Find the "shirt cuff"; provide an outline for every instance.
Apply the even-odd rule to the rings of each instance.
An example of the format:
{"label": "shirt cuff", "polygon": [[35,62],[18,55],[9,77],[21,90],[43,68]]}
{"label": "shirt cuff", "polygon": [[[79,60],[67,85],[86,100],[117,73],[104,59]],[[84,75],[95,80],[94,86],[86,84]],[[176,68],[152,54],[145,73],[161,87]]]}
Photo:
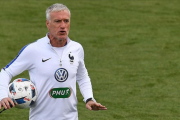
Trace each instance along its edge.
{"label": "shirt cuff", "polygon": [[[84,99],[82,100],[86,103],[89,101],[86,101],[91,98],[89,98],[88,99]],[[91,100],[93,100],[95,102],[97,101],[92,97]]]}

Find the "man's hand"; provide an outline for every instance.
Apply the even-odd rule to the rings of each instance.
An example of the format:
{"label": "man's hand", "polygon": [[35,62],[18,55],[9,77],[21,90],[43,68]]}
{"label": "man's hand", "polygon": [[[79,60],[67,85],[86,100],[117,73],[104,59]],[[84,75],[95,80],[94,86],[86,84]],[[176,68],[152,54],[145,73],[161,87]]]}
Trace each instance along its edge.
{"label": "man's hand", "polygon": [[7,97],[8,98],[3,98],[0,102],[0,110],[2,106],[3,107],[6,109],[11,109],[10,104],[14,107],[15,105],[13,101],[12,102],[11,98]]}
{"label": "man's hand", "polygon": [[97,103],[92,100],[88,101],[86,104],[86,108],[90,110],[96,110],[94,111],[101,110],[107,110],[107,108],[99,103]]}

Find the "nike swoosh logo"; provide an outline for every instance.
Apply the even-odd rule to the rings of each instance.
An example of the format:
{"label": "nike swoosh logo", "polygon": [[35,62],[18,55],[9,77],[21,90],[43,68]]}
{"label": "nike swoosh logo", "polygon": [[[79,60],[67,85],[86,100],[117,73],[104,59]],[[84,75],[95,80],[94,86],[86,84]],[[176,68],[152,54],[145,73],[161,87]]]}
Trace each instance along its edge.
{"label": "nike swoosh logo", "polygon": [[43,60],[42,58],[42,62],[45,62],[51,59],[52,58],[50,58]]}

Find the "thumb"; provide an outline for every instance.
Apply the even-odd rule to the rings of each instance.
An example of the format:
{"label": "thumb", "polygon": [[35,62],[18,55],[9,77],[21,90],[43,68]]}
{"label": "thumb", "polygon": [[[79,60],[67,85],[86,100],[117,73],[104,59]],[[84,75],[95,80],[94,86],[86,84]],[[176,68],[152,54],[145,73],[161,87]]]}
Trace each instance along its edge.
{"label": "thumb", "polygon": [[90,110],[92,110],[91,106],[87,104],[86,103],[86,108]]}

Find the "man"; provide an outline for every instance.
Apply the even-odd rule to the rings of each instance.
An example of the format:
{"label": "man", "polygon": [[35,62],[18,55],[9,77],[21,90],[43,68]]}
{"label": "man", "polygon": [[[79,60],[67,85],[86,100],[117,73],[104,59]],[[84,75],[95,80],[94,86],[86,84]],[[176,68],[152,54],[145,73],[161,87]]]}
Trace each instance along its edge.
{"label": "man", "polygon": [[[28,69],[31,81],[35,84],[38,93],[38,97],[34,105],[31,106],[30,111],[30,120],[78,120],[77,106],[76,89],[76,81],[77,81],[81,92],[83,96],[86,103],[86,108],[90,110],[106,110],[107,108],[99,103],[97,103],[93,97],[91,82],[86,68],[84,62],[84,52],[82,46],[78,43],[72,40],[68,37],[70,26],[70,11],[65,5],[61,4],[54,4],[46,9],[46,25],[49,31],[46,36],[40,39],[35,42],[28,45],[23,48],[22,49],[14,60],[9,63],[6,67],[1,70],[0,77],[0,110],[2,106],[6,109],[10,109],[10,102],[14,108],[15,105],[8,96],[8,85],[12,77],[16,76],[26,70]],[[60,94],[61,90],[66,90],[66,93]]]}

